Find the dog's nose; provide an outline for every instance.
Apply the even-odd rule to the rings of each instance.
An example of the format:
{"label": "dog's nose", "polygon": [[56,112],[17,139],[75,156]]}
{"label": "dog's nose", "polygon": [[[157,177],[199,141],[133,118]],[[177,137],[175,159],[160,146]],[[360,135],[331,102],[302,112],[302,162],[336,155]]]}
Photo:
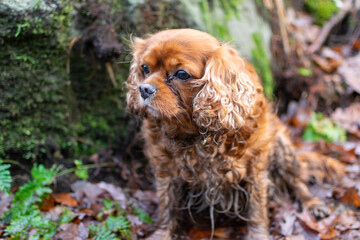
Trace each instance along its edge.
{"label": "dog's nose", "polygon": [[139,88],[141,95],[141,96],[144,100],[148,98],[149,96],[154,95],[155,95],[157,91],[157,87],[153,84],[147,83],[143,83],[145,84],[141,84]]}

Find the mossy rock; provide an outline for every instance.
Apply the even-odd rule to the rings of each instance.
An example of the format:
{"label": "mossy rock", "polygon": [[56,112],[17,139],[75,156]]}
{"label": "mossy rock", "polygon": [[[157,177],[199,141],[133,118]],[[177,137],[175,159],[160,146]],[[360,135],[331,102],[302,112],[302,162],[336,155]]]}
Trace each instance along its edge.
{"label": "mossy rock", "polygon": [[[103,65],[96,62],[95,66],[89,63],[79,49],[72,52],[70,60],[73,71],[69,74],[66,70],[68,59],[67,48],[70,40],[82,31],[72,26],[77,13],[69,2],[62,1],[59,5],[48,7],[44,1],[15,1],[11,4],[5,1],[0,4],[2,20],[0,27],[2,38],[0,44],[0,88],[2,93],[0,97],[0,158],[14,158],[18,160],[53,160],[91,154],[101,148],[116,142],[119,133],[122,129],[124,114],[124,91],[122,87],[114,88]],[[112,67],[120,87],[127,77],[128,65],[121,67]],[[31,6],[33,2],[39,2],[39,7]],[[98,70],[96,74],[89,79],[94,69]],[[19,25],[23,26],[19,31]]]}

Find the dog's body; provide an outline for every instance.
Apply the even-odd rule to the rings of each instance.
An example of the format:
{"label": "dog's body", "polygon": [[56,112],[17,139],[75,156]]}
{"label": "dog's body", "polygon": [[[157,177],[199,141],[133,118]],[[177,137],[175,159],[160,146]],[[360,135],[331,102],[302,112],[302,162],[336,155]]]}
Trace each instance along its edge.
{"label": "dog's body", "polygon": [[134,58],[127,84],[128,90],[127,101],[130,112],[147,117],[143,121],[142,132],[145,142],[145,153],[154,167],[159,199],[160,218],[159,222],[161,231],[156,232],[152,239],[171,239],[181,232],[180,224],[183,217],[180,212],[186,210],[191,217],[193,212],[207,211],[213,230],[216,217],[219,213],[242,219],[248,222],[247,239],[268,239],[267,193],[270,185],[294,190],[295,195],[305,208],[310,208],[317,214],[321,215],[325,207],[319,199],[312,197],[305,184],[309,175],[304,168],[305,164],[313,169],[325,168],[326,163],[322,160],[317,163],[310,163],[304,158],[304,164],[296,157],[286,130],[272,110],[270,105],[264,97],[261,83],[252,66],[243,59],[229,46],[220,44],[216,39],[206,33],[189,29],[163,31],[145,39],[136,39],[134,46]]}

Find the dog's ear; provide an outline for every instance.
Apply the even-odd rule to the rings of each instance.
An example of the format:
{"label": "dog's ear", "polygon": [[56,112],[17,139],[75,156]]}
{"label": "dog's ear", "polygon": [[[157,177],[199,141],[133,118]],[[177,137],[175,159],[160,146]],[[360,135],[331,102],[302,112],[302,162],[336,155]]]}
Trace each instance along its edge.
{"label": "dog's ear", "polygon": [[233,48],[227,45],[223,45],[213,52],[210,56],[207,61],[204,75],[201,82],[203,86],[196,96],[193,101],[193,118],[197,125],[202,129],[208,131],[226,131],[239,129],[244,126],[246,119],[261,112],[255,109],[258,105],[261,109],[263,98],[262,87],[256,74],[252,66],[239,56]]}
{"label": "dog's ear", "polygon": [[139,62],[140,54],[145,50],[146,46],[146,40],[139,38],[136,38],[132,39],[132,54],[133,58],[131,62],[129,75],[126,84],[127,90],[128,88],[127,97],[127,110],[132,113],[138,113],[139,110],[136,103],[138,102],[136,98],[138,98],[138,87],[140,84],[141,80],[143,76],[141,71],[140,70]]}

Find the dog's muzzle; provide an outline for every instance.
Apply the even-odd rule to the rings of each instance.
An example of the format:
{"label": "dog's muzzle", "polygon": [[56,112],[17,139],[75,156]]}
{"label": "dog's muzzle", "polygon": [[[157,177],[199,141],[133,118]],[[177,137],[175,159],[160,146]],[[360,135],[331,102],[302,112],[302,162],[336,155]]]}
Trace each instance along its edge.
{"label": "dog's muzzle", "polygon": [[139,86],[139,89],[141,96],[143,99],[144,100],[148,99],[150,96],[154,96],[157,92],[158,89],[157,88],[154,84],[148,83],[144,83]]}

